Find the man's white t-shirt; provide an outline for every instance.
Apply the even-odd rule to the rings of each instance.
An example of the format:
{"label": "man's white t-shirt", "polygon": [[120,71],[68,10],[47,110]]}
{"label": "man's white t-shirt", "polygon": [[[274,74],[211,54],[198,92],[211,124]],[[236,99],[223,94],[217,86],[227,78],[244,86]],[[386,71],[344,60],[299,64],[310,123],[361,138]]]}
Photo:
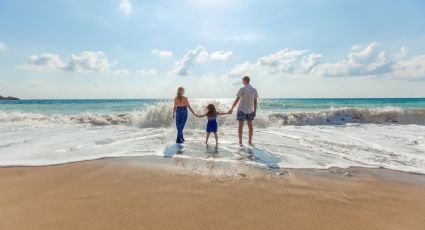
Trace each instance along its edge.
{"label": "man's white t-shirt", "polygon": [[237,94],[238,97],[240,97],[240,102],[238,108],[238,110],[246,114],[250,114],[254,112],[254,99],[258,99],[258,95],[257,90],[250,85],[243,86],[245,87],[240,88]]}

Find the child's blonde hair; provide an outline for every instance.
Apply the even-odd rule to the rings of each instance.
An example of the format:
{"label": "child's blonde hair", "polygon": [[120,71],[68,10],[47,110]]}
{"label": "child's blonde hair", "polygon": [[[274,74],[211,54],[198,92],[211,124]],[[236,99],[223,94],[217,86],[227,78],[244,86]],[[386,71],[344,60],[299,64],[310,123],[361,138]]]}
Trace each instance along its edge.
{"label": "child's blonde hair", "polygon": [[217,115],[218,113],[214,104],[208,104],[206,108],[207,112],[207,114],[206,112],[207,117],[213,117]]}

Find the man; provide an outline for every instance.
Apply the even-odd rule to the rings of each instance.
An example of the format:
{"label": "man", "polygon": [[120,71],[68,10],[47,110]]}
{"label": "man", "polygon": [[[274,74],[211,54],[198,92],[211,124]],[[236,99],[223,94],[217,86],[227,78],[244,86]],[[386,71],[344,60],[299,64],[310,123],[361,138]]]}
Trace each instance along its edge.
{"label": "man", "polygon": [[242,138],[244,122],[247,121],[249,132],[249,145],[252,145],[253,127],[253,120],[256,115],[257,105],[257,99],[258,97],[257,90],[250,85],[250,77],[246,76],[242,78],[242,83],[245,87],[240,88],[237,94],[237,96],[229,112],[229,113],[233,113],[234,107],[239,103],[237,115],[237,119],[239,122],[238,134],[239,140],[239,144],[242,145]]}

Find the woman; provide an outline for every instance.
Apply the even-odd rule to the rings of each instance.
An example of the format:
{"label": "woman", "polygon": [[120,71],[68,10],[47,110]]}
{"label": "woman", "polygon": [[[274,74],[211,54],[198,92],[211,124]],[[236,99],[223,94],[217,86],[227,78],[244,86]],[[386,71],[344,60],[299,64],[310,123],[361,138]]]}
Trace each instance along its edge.
{"label": "woman", "polygon": [[184,95],[185,91],[183,87],[179,87],[177,91],[177,95],[174,100],[173,113],[173,119],[176,118],[177,136],[176,143],[182,143],[185,141],[183,137],[183,131],[186,121],[187,121],[188,113],[187,109],[189,109],[192,114],[196,115],[190,105],[188,99]]}

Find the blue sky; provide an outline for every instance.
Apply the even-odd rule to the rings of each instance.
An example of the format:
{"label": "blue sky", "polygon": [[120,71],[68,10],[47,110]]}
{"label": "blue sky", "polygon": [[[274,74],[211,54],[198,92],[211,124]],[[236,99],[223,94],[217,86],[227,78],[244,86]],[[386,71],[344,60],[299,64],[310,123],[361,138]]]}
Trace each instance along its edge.
{"label": "blue sky", "polygon": [[233,97],[240,84],[240,77],[249,73],[261,97],[425,97],[425,1],[401,1],[338,1],[334,0],[316,1],[291,1],[211,0],[151,1],[129,0],[79,1],[47,1],[0,0],[0,94],[16,96],[23,98],[166,98],[174,96],[176,87],[183,85],[190,97]]}

